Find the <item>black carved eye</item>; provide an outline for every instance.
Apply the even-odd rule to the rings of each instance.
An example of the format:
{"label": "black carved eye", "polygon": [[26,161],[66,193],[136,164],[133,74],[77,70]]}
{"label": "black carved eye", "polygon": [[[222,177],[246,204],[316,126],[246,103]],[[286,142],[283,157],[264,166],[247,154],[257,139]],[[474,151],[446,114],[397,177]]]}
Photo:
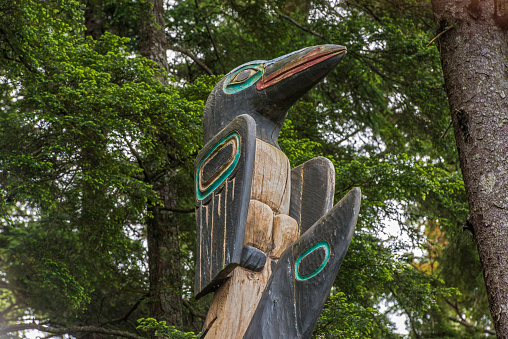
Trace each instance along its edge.
{"label": "black carved eye", "polygon": [[249,68],[243,70],[234,76],[229,83],[231,85],[242,83],[258,72],[258,70],[257,69]]}

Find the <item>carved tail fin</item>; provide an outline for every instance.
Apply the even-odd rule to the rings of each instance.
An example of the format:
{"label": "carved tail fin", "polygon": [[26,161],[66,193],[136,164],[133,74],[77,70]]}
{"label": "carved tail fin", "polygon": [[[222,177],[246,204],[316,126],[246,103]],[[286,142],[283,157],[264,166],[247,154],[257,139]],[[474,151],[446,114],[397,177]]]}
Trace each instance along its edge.
{"label": "carved tail fin", "polygon": [[284,251],[277,264],[263,294],[253,317],[243,339],[266,338],[310,338],[320,314],[351,241],[357,220],[361,201],[361,192],[359,188],[353,188],[344,198],[310,228],[294,243]]}

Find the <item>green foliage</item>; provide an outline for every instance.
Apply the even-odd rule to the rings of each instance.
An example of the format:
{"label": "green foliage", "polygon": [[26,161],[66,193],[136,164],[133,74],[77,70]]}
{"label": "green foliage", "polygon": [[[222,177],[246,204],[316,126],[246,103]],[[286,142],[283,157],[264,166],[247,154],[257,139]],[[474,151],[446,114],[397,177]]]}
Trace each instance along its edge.
{"label": "green foliage", "polygon": [[355,302],[348,302],[344,293],[339,292],[336,294],[332,295],[327,302],[319,320],[316,329],[314,333],[314,337],[319,338],[341,338],[345,339],[354,338],[365,338],[370,337],[375,326],[374,321],[374,317],[378,316],[377,312],[374,308],[364,307]]}
{"label": "green foliage", "polygon": [[[45,257],[44,251],[41,247],[37,248],[33,242],[25,244],[16,247],[17,252],[12,255],[11,261],[11,265],[7,272],[12,274],[11,276],[18,276],[21,285],[25,286],[28,292],[31,303],[47,308],[58,306],[63,310],[74,310],[85,308],[90,301],[90,285],[89,278],[85,272],[71,272],[63,262],[50,259]],[[83,267],[78,267],[79,270],[83,270]],[[46,291],[42,294],[40,291]]]}
{"label": "green foliage", "polygon": [[162,337],[168,339],[194,339],[201,338],[199,334],[195,334],[191,332],[183,332],[178,330],[173,326],[167,326],[165,321],[158,321],[152,318],[142,318],[137,320],[139,324],[137,327],[138,330],[153,332],[155,337]]}
{"label": "green foliage", "polygon": [[[196,96],[195,100],[182,98],[183,89],[177,86],[164,86],[156,78],[167,76],[154,68],[152,62],[127,52],[128,39],[105,33],[98,42],[82,35],[84,28],[78,19],[84,15],[78,1],[19,1],[7,6],[0,19],[3,55],[2,106],[0,113],[0,218],[2,222],[0,234],[0,269],[5,275],[4,286],[15,291],[10,304],[0,311],[16,310],[13,305],[28,305],[39,317],[66,324],[106,321],[124,316],[128,309],[145,295],[148,285],[143,228],[143,223],[149,216],[148,207],[159,204],[156,179],[182,168],[188,171],[201,144],[201,118],[206,79],[186,90]],[[5,324],[22,318],[18,312],[8,312],[1,322]],[[136,311],[145,312],[141,306]]]}

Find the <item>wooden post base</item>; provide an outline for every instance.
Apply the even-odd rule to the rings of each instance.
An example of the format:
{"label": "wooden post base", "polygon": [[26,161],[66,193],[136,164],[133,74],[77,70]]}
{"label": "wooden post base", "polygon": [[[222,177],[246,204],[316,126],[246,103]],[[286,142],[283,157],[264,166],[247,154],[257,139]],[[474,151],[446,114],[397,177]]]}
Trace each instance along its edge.
{"label": "wooden post base", "polygon": [[271,274],[271,259],[267,258],[266,264],[264,268],[261,272],[256,272],[240,267],[235,268],[232,272],[230,277],[215,293],[204,325],[202,338],[211,339],[241,339],[247,329]]}

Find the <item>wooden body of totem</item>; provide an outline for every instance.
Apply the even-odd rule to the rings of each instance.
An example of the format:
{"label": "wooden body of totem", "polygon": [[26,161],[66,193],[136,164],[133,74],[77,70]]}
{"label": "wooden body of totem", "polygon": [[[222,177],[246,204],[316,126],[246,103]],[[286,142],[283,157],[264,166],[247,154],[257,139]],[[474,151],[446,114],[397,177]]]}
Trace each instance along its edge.
{"label": "wooden body of totem", "polygon": [[228,74],[216,85],[206,104],[204,118],[205,146],[196,159],[196,215],[198,240],[195,291],[197,298],[214,291],[214,297],[203,328],[202,338],[310,338],[352,237],[360,206],[360,190],[355,188],[333,207],[335,173],[332,163],[327,159],[319,157],[291,170],[287,156],[278,148],[277,138],[288,109],[303,94],[335,67],[345,50],[342,46],[325,45],[307,48],[271,61],[256,61],[239,67]]}

